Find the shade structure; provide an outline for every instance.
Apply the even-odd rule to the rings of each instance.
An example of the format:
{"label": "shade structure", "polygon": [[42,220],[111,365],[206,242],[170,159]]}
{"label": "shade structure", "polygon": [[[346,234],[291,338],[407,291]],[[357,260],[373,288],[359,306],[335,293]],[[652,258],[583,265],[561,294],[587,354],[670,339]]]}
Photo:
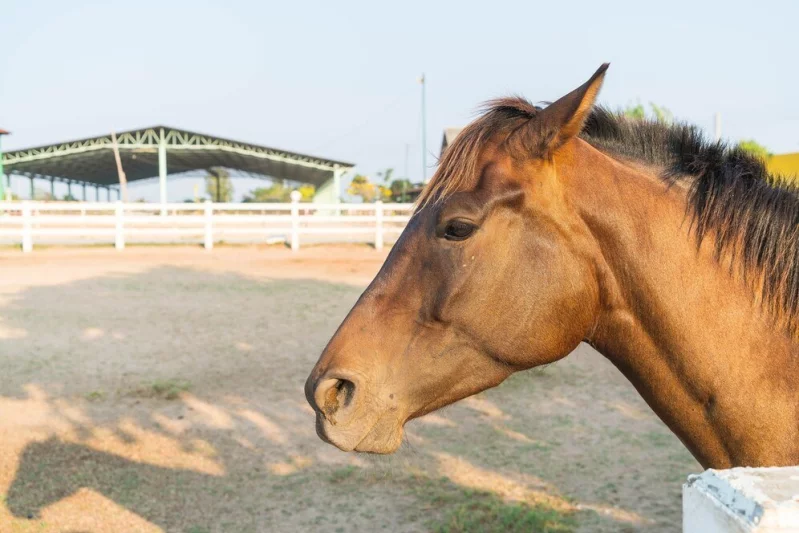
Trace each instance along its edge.
{"label": "shade structure", "polygon": [[[159,177],[164,196],[166,175],[222,167],[251,175],[311,184],[319,188],[328,183],[337,182],[343,173],[355,166],[351,163],[304,154],[163,126],[154,126],[115,134],[122,165],[128,182]],[[116,186],[120,181],[114,154],[114,145],[110,131],[107,135],[12,151],[3,154],[4,172],[36,178],[43,178],[72,183],[85,183],[106,187]]]}

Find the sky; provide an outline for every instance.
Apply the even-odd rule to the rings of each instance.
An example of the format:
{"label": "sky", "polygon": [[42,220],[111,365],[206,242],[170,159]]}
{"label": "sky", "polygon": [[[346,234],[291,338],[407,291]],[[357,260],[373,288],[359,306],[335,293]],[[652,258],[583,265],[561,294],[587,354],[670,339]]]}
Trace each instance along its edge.
{"label": "sky", "polygon": [[[796,0],[750,2],[726,1],[503,1],[326,1],[164,0],[112,1],[1,0],[0,5],[0,128],[13,132],[2,140],[7,150],[161,124],[358,164],[356,171],[372,176],[388,167],[416,182],[423,178],[420,74],[427,79],[427,176],[432,175],[444,127],[468,124],[481,102],[502,95],[521,94],[535,101],[552,101],[584,82],[604,62],[611,63],[599,101],[613,107],[652,101],[669,109],[677,118],[698,124],[712,135],[715,113],[720,113],[723,137],[733,141],[753,137],[774,153],[799,152],[799,41],[796,37],[799,4]],[[191,197],[198,180],[186,179],[170,183],[169,201]],[[131,195],[156,200],[157,182],[132,185]],[[235,183],[237,198],[260,183],[254,179]],[[28,191],[26,179],[14,183],[16,191]]]}

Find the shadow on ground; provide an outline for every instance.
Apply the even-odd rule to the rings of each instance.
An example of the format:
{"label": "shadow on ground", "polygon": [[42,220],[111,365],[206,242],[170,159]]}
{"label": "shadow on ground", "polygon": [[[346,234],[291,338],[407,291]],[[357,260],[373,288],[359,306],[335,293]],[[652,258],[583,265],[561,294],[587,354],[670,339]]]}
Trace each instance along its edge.
{"label": "shadow on ground", "polygon": [[331,334],[359,295],[361,288],[315,280],[271,280],[253,276],[160,266],[133,273],[117,273],[56,285],[30,287],[0,295],[0,366],[5,370],[0,389],[0,518],[21,531],[102,531],[115,530],[203,532],[222,531],[301,531],[323,528],[335,531],[485,530],[502,520],[527,520],[539,531],[679,531],[679,483],[696,464],[610,365],[586,350],[543,372],[517,375],[500,387],[409,425],[406,448],[396,457],[374,458],[343,454],[318,440],[302,391],[303,381]]}

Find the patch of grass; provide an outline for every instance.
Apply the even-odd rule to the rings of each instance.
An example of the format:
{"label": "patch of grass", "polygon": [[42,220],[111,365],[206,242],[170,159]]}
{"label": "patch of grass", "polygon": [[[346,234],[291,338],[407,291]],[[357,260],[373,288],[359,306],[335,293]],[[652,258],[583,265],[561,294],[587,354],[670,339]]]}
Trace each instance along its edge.
{"label": "patch of grass", "polygon": [[121,472],[114,489],[118,495],[119,502],[124,505],[128,505],[135,501],[140,485],[140,481],[139,476],[136,471],[131,470]]}
{"label": "patch of grass", "polygon": [[468,501],[447,509],[441,518],[431,524],[432,530],[438,533],[506,532],[565,533],[573,531],[576,524],[573,518],[543,505],[531,505],[523,503],[508,503],[491,494],[477,492],[468,496]]}
{"label": "patch of grass", "polygon": [[572,416],[565,414],[560,414],[550,417],[556,427],[564,427],[568,428],[573,426],[575,424],[575,420]]}
{"label": "patch of grass", "polygon": [[561,512],[543,504],[535,504],[524,502],[507,502],[492,493],[463,488],[453,483],[447,478],[436,480],[417,475],[415,479],[415,491],[426,507],[437,516],[426,524],[429,529],[437,533],[481,533],[520,532],[535,533],[569,533],[573,531],[577,523],[573,515],[567,512]]}
{"label": "patch of grass", "polygon": [[335,483],[340,483],[347,480],[355,474],[358,469],[354,466],[350,465],[336,470],[331,474],[329,478],[330,482]]}
{"label": "patch of grass", "polygon": [[46,522],[38,520],[34,522],[18,522],[13,525],[11,529],[12,533],[37,533],[42,532],[47,530],[48,526]]}
{"label": "patch of grass", "polygon": [[85,399],[91,402],[95,402],[100,401],[105,398],[105,392],[101,390],[95,390],[87,393],[84,396]]}
{"label": "patch of grass", "polygon": [[187,380],[177,379],[167,379],[163,380],[159,379],[154,381],[138,390],[137,393],[142,396],[149,397],[156,397],[171,400],[177,399],[181,393],[191,391],[191,382]]}
{"label": "patch of grass", "polygon": [[[444,477],[433,479],[424,471],[413,469],[390,480],[392,487],[410,491],[416,501],[413,508],[420,513],[423,524],[418,524],[425,530],[438,533],[572,533],[577,525],[577,517],[575,513],[565,510],[561,511],[540,503],[520,502],[507,502],[493,493],[465,488]],[[386,482],[383,478],[370,471],[347,465],[330,473],[329,481],[346,487],[361,488],[368,484]]]}
{"label": "patch of grass", "polygon": [[670,434],[663,432],[659,432],[651,431],[643,434],[644,440],[650,445],[656,447],[669,447],[673,443],[674,437]]}
{"label": "patch of grass", "polygon": [[190,526],[186,531],[186,533],[210,533],[210,529],[200,526]]}

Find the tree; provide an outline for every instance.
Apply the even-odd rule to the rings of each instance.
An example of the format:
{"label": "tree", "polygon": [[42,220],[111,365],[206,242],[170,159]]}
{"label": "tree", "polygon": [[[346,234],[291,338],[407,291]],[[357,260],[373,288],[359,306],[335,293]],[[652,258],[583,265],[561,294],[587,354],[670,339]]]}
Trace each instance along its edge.
{"label": "tree", "polygon": [[392,196],[396,201],[403,202],[411,202],[411,195],[407,192],[414,188],[414,184],[409,180],[405,178],[400,178],[392,181],[389,186]]}
{"label": "tree", "polygon": [[660,106],[650,101],[650,106],[652,110],[653,114],[658,122],[662,122],[670,125],[673,121],[673,113],[665,107]]}
{"label": "tree", "polygon": [[383,171],[377,172],[377,175],[384,185],[386,185],[390,183],[394,170],[393,168],[388,168]]}
{"label": "tree", "polygon": [[403,202],[409,202],[411,198],[407,191],[414,188],[414,184],[406,178],[397,178],[392,180],[394,169],[390,167],[384,171],[377,173],[378,177],[382,179],[383,185],[379,186],[383,200],[392,200]]}
{"label": "tree", "polygon": [[[651,110],[652,117],[655,121],[669,124],[673,122],[673,113],[669,110],[650,101],[649,105]],[[639,102],[635,105],[629,104],[622,112],[626,117],[637,120],[644,120],[648,118],[647,111],[645,107]]]}
{"label": "tree", "polygon": [[33,196],[33,200],[38,201],[51,201],[56,200],[49,191],[44,190],[37,187],[34,190]]}
{"label": "tree", "polygon": [[[275,181],[268,187],[261,187],[251,190],[242,201],[246,203],[286,203],[291,201],[290,195],[293,189],[286,186],[280,181]],[[314,186],[310,184],[303,184],[296,189],[301,193],[301,202],[310,202],[313,198],[316,191]]]}
{"label": "tree", "polygon": [[742,150],[759,159],[766,160],[774,154],[771,154],[766,147],[751,139],[747,139],[741,141],[736,145],[738,149]]}
{"label": "tree", "polygon": [[308,202],[312,201],[316,191],[314,186],[310,184],[303,184],[297,189],[301,194],[301,202]]}
{"label": "tree", "polygon": [[629,118],[639,120],[644,120],[646,117],[646,111],[643,105],[640,102],[636,105],[629,104],[623,111],[623,115]]}
{"label": "tree", "polygon": [[[391,189],[382,185],[378,185],[371,183],[370,179],[365,175],[357,174],[353,178],[347,191],[349,195],[356,196],[360,196],[364,203],[369,203],[374,202],[379,199],[382,200],[390,200],[391,196]],[[385,175],[381,173],[380,176]]]}
{"label": "tree", "polygon": [[208,174],[205,179],[206,185],[206,191],[213,202],[232,202],[234,190],[230,177],[229,172],[223,168],[215,167],[208,170]]}
{"label": "tree", "polygon": [[249,194],[245,197],[243,201],[249,203],[263,203],[267,202],[272,203],[276,203],[289,202],[291,189],[283,185],[282,182],[277,181],[272,183],[269,187],[261,187],[251,190]]}
{"label": "tree", "polygon": [[364,203],[374,202],[377,195],[377,187],[371,183],[368,177],[357,173],[353,178],[348,188],[347,193],[352,196],[360,196]]}

